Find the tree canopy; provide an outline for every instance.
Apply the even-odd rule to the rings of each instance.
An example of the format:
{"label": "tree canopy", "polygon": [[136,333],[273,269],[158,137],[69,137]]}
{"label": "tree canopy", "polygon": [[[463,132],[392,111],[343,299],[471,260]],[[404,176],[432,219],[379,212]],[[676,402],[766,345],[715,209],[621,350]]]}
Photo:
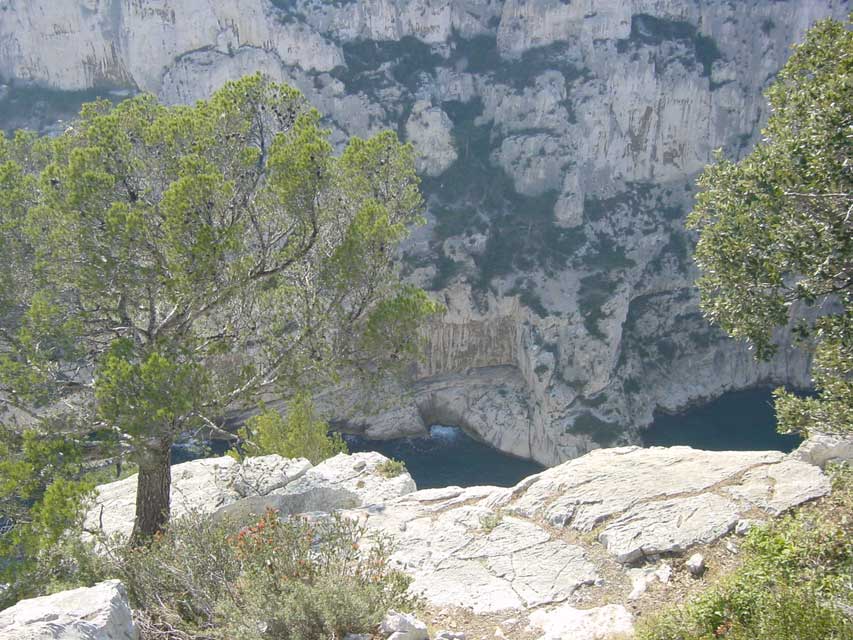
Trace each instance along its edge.
{"label": "tree canopy", "polygon": [[113,105],[105,101],[88,104],[63,135],[47,139],[19,131],[11,140],[0,137],[0,365],[0,392],[6,404],[36,416],[70,412],[93,428],[130,442],[140,469],[134,537],[142,539],[158,530],[168,517],[170,447],[179,433],[205,426],[215,428],[227,410],[269,392],[283,397],[351,375],[369,376],[403,367],[419,351],[418,325],[439,308],[423,292],[401,282],[394,259],[397,245],[420,220],[422,205],[411,149],[388,131],[366,140],[355,138],[336,156],[318,114],[296,90],[256,74],[229,84],[194,106],[164,106],[147,94]]}
{"label": "tree canopy", "polygon": [[720,157],[699,179],[700,191],[688,224],[701,233],[695,256],[703,274],[698,282],[704,314],[735,337],[748,339],[760,358],[770,358],[777,348],[775,328],[795,322],[795,333],[805,346],[814,349],[812,373],[818,397],[798,398],[786,391],[777,390],[777,413],[781,430],[840,432],[853,430],[853,168],[851,154],[853,133],[853,35],[848,24],[826,19],[810,29],[803,43],[794,47],[793,54],[767,93],[771,110],[761,143],[738,163]]}

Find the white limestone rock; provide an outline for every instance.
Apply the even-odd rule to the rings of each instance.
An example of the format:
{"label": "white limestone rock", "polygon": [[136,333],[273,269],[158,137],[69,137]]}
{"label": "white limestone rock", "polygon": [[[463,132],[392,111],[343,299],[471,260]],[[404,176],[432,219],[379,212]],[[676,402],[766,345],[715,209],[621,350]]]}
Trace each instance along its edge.
{"label": "white limestone rock", "polygon": [[289,459],[273,454],[245,458],[236,473],[232,485],[235,491],[242,497],[260,496],[267,495],[302,477],[311,470],[312,466],[310,462],[304,458]]}
{"label": "white limestone rock", "polygon": [[784,459],[784,454],[777,452],[710,452],[680,446],[668,448],[654,447],[650,448],[628,447],[596,450],[582,457],[549,469],[538,475],[520,497],[512,503],[510,509],[523,515],[543,517],[552,524],[588,531],[604,519],[625,511],[634,505],[654,499],[701,491],[735,477],[756,465],[778,462]]}
{"label": "white limestone rock", "polygon": [[343,509],[350,509],[383,503],[416,490],[416,485],[407,470],[394,477],[385,477],[378,468],[389,460],[375,451],[350,454],[339,454],[308,470],[293,481],[262,495],[250,496],[222,507],[216,511],[217,517],[226,517],[241,522],[260,517],[270,508],[284,515],[304,513],[327,512]]}
{"label": "white limestone rock", "polygon": [[578,609],[565,604],[549,610],[540,609],[530,614],[530,626],[545,632],[537,640],[564,640],[570,638],[574,640],[604,640],[620,633],[625,637],[633,637],[633,616],[623,605],[610,605],[589,609]]}
{"label": "white limestone rock", "polygon": [[552,538],[546,530],[532,522],[498,514],[489,509],[470,504],[487,498],[499,489],[492,487],[473,487],[466,489],[453,488],[417,492],[386,504],[380,509],[363,509],[352,514],[363,519],[370,529],[390,535],[395,541],[394,562],[415,578],[410,589],[439,607],[452,606],[465,607],[479,614],[563,601],[582,586],[591,584],[599,577],[594,566],[582,548]]}
{"label": "white limestone rock", "polygon": [[671,566],[663,562],[660,566],[649,566],[633,568],[627,570],[628,577],[630,578],[632,590],[627,597],[628,601],[635,600],[645,593],[651,584],[656,580],[663,584],[667,584],[670,579],[672,571]]}
{"label": "white limestone rock", "polygon": [[724,489],[727,493],[754,505],[769,514],[776,515],[805,502],[828,494],[831,489],[831,482],[819,467],[793,459],[789,459],[773,465],[757,467],[746,472],[741,483]]}
{"label": "white limestone rock", "polygon": [[[248,497],[261,496],[300,478],[312,467],[306,459],[289,459],[271,455],[246,459],[243,464],[228,456],[196,460],[172,466],[171,505],[171,517],[179,517],[190,512],[213,514],[221,508]],[[135,474],[125,479],[97,487],[94,502],[85,514],[84,529],[91,532],[101,531],[108,536],[116,534],[129,536],[133,527],[138,476]]]}
{"label": "white limestone rock", "polygon": [[388,458],[376,452],[363,452],[350,454],[339,454],[320,463],[295,481],[280,489],[273,491],[273,495],[292,496],[301,494],[319,486],[329,486],[349,491],[358,497],[359,506],[366,506],[383,503],[393,499],[416,491],[416,485],[410,474],[404,470],[397,476],[387,477],[381,473],[381,467],[388,462]]}
{"label": "white limestone rock", "polygon": [[685,566],[694,577],[699,577],[705,572],[705,559],[703,555],[699,553],[697,553],[690,556],[690,558],[686,561]]}
{"label": "white limestone rock", "polygon": [[828,463],[839,462],[853,462],[853,437],[849,436],[822,434],[814,434],[808,438],[794,451],[790,455],[791,459],[800,460],[824,468]]}
{"label": "white limestone rock", "polygon": [[428,633],[426,625],[411,614],[397,612],[390,609],[380,624],[379,631],[389,640],[428,640]]}
{"label": "white limestone rock", "polygon": [[417,170],[430,176],[438,176],[450,167],[458,158],[451,131],[453,124],[447,114],[439,107],[434,107],[427,101],[418,101],[413,105],[411,113],[406,123],[406,133],[408,140],[412,142],[416,151],[416,166]]}
{"label": "white limestone rock", "polygon": [[711,542],[731,531],[738,519],[738,507],[734,502],[712,493],[683,498],[679,498],[636,505],[607,525],[598,538],[619,562],[628,563],[642,557],[665,553],[681,553],[695,546]]}
{"label": "white limestone rock", "polygon": [[42,597],[24,600],[0,613],[0,640],[137,640],[140,632],[134,623],[125,588],[118,580],[109,580],[88,588],[80,588]]}

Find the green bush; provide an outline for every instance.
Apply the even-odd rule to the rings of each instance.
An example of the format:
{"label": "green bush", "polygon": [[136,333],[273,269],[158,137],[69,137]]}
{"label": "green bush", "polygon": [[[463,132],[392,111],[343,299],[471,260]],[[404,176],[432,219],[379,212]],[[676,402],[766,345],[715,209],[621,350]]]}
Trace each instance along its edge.
{"label": "green bush", "polygon": [[407,470],[404,462],[393,459],[389,459],[377,465],[376,470],[379,474],[386,478],[391,478],[399,476]]}
{"label": "green bush", "polygon": [[[296,396],[289,404],[286,419],[276,410],[265,410],[260,414],[249,419],[238,431],[241,453],[250,456],[277,454],[287,458],[306,457],[313,465],[339,453],[347,453],[347,448],[340,434],[330,434],[328,424],[317,417],[311,397],[304,393]],[[233,449],[230,453],[235,456],[241,455]]]}
{"label": "green bush", "polygon": [[8,585],[0,591],[0,609],[10,606],[18,600],[81,585],[76,575],[87,573],[83,566],[90,551],[80,542],[83,508],[95,484],[84,477],[83,450],[73,431],[74,426],[59,419],[46,419],[22,432],[0,424],[0,513],[5,531],[0,537],[0,582]]}
{"label": "green bush", "polygon": [[853,636],[853,473],[848,468],[835,475],[833,493],[816,508],[807,507],[794,514],[750,532],[744,547],[746,559],[737,571],[686,605],[675,608],[641,625],[638,630],[638,640],[708,640],[718,638],[733,640],[849,640]]}
{"label": "green bush", "polygon": [[152,636],[171,630],[175,637],[260,640],[315,640],[319,638],[341,638],[348,633],[371,633],[389,608],[410,608],[414,603],[406,593],[411,579],[388,566],[390,548],[387,539],[377,536],[369,537],[363,525],[339,515],[312,521],[298,516],[282,520],[271,510],[260,521],[235,533],[233,525],[196,514],[177,520],[146,549],[124,550],[117,558],[116,573],[127,583],[133,606],[141,610],[143,628],[151,631]]}
{"label": "green bush", "polygon": [[223,522],[217,522],[212,517],[193,514],[172,520],[163,533],[156,536],[148,547],[129,547],[119,540],[116,550],[110,555],[114,562],[113,573],[127,586],[133,607],[143,612],[147,623],[153,627],[176,627],[190,634],[212,628],[217,622],[216,612],[220,601],[238,578],[241,571],[240,563],[229,540],[234,528]]}

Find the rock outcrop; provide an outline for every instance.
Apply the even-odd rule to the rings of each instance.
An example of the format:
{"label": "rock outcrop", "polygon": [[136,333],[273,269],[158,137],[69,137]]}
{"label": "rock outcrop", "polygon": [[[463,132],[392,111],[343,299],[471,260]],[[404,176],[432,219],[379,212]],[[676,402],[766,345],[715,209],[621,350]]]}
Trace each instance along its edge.
{"label": "rock outcrop", "polygon": [[[385,501],[416,490],[415,483],[407,472],[388,478],[382,475],[380,466],[389,460],[376,452],[350,454],[340,454],[314,466],[304,459],[288,459],[275,455],[247,458],[241,463],[228,456],[196,460],[172,466],[171,515],[175,519],[192,512],[243,519],[263,515],[267,508],[278,509],[282,514],[313,512],[359,507]],[[98,486],[94,500],[84,518],[84,529],[92,533],[129,536],[132,529],[135,511],[137,475],[133,475],[123,480]]]}
{"label": "rock outcrop", "polygon": [[[0,0],[0,83],[0,120],[21,125],[28,115],[44,125],[57,118],[57,105],[85,98],[56,91],[151,91],[170,104],[205,98],[226,80],[258,70],[299,87],[326,117],[335,143],[390,127],[415,144],[430,220],[405,249],[410,279],[437,290],[450,309],[446,317],[429,330],[427,359],[407,407],[351,421],[350,428],[387,436],[418,432],[439,409],[493,446],[552,465],[596,447],[633,443],[656,409],[675,411],[734,389],[773,383],[808,386],[809,355],[783,348],[772,362],[757,363],[746,348],[711,329],[698,311],[690,253],[694,239],[682,226],[692,202],[695,177],[718,147],[730,158],[742,157],[756,141],[767,111],[762,93],[811,23],[827,16],[845,19],[850,7],[845,0],[730,2],[726,0],[496,0],[370,0],[331,3],[308,0],[157,0],[152,2]],[[504,393],[484,391],[498,366]]]}
{"label": "rock outcrop", "polygon": [[117,580],[109,580],[88,588],[81,588],[32,599],[24,600],[11,607],[0,612],[0,640],[138,640],[139,631],[134,622],[124,586]]}
{"label": "rock outcrop", "polygon": [[[237,462],[227,457],[186,463],[173,467],[176,517],[193,510],[244,518],[282,504],[282,516],[300,512],[336,511],[365,523],[368,537],[380,533],[393,543],[392,562],[414,578],[411,587],[433,611],[464,610],[469,617],[503,616],[506,626],[543,640],[592,640],[633,632],[631,609],[653,590],[665,589],[681,576],[692,583],[724,555],[738,553],[733,539],[748,527],[830,492],[830,481],[819,467],[803,459],[816,445],[808,440],[798,452],[711,452],[682,447],[600,449],[527,478],[512,487],[450,487],[417,491],[406,472],[389,479],[382,474],[384,458],[377,454],[339,455],[312,468],[303,460],[286,460],[274,455]],[[99,640],[136,640],[122,585],[113,580],[94,587],[22,602],[0,614],[0,638],[89,637]],[[112,516],[104,521],[107,533],[129,531],[133,487],[124,481],[99,487],[99,502]],[[427,638],[426,625],[393,611],[382,625],[383,637]],[[55,628],[79,635],[37,635]]]}
{"label": "rock outcrop", "polygon": [[639,562],[654,562],[662,556],[678,556],[716,541],[733,531],[737,522],[747,515],[770,517],[831,491],[829,481],[819,468],[778,452],[709,452],[683,447],[661,448],[624,447],[598,450],[528,478],[511,488],[480,487],[431,489],[408,494],[378,507],[352,511],[372,529],[386,533],[397,541],[396,561],[415,578],[412,588],[437,607],[456,606],[487,614],[508,609],[524,610],[574,601],[587,592],[602,588],[621,589],[626,602],[635,588],[625,568]]}

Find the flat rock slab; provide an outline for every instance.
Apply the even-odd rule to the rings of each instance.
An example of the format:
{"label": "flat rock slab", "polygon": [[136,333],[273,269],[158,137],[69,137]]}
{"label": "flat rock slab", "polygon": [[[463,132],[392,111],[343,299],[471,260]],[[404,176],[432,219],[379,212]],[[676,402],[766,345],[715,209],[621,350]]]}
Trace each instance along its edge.
{"label": "flat rock slab", "polygon": [[713,452],[680,447],[659,448],[624,447],[598,450],[538,474],[518,496],[518,489],[505,492],[503,500],[510,510],[527,517],[540,517],[557,526],[568,526],[581,531],[589,531],[605,519],[625,511],[636,504],[654,499],[703,491],[734,478],[757,465],[779,462],[785,458],[781,452]]}
{"label": "flat rock slab", "polygon": [[831,489],[830,479],[818,467],[796,459],[789,459],[777,464],[755,468],[745,473],[740,483],[724,489],[726,493],[749,503],[772,515],[778,515],[795,506],[829,493]]}
{"label": "flat rock slab", "polygon": [[[707,544],[731,532],[738,522],[762,509],[771,516],[829,492],[829,481],[819,468],[777,452],[710,452],[685,447],[655,448],[624,447],[600,450],[527,478],[511,488],[483,487],[462,488],[452,487],[415,492],[376,506],[351,512],[366,522],[369,528],[391,536],[395,542],[394,560],[414,578],[413,589],[437,606],[460,606],[481,613],[512,609],[530,609],[569,600],[576,591],[645,556],[684,553],[697,546]],[[597,539],[573,532],[560,533],[561,527],[586,532],[596,529]],[[599,542],[610,558],[601,559]]]}
{"label": "flat rock slab", "polygon": [[0,640],[138,640],[139,632],[133,621],[124,586],[117,580],[109,580],[88,588],[80,588],[42,597],[24,600],[0,613]]}
{"label": "flat rock slab", "polygon": [[[549,532],[535,523],[497,513],[486,508],[468,504],[468,500],[480,500],[498,489],[475,488],[453,492],[419,492],[388,504],[380,510],[368,510],[360,512],[369,527],[390,535],[394,539],[396,550],[392,559],[415,578],[411,589],[436,605],[466,607],[477,613],[526,608],[565,600],[581,586],[592,584],[599,575],[582,548],[553,538]],[[447,510],[435,512],[439,505],[445,505]]]}
{"label": "flat rock slab", "polygon": [[589,609],[576,609],[567,604],[553,609],[535,611],[530,616],[530,627],[541,630],[545,633],[537,640],[604,640],[621,635],[625,637],[633,636],[633,616],[623,605],[610,605]]}
{"label": "flat rock slab", "polygon": [[681,553],[697,545],[709,543],[721,537],[733,529],[739,518],[739,508],[735,502],[712,493],[641,504],[635,506],[608,524],[598,538],[619,563],[628,563],[645,556],[663,553]]}

